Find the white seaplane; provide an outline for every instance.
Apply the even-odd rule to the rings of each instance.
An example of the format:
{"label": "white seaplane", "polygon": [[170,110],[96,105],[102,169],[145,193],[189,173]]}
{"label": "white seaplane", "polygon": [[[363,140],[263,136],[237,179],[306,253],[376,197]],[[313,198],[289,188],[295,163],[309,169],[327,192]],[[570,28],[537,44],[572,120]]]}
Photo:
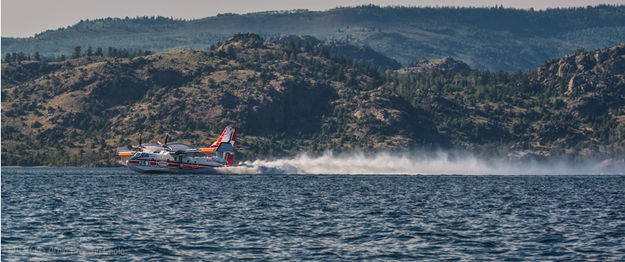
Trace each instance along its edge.
{"label": "white seaplane", "polygon": [[117,148],[117,155],[121,158],[119,163],[126,166],[130,169],[138,172],[149,173],[220,173],[219,169],[233,165],[234,149],[235,144],[236,128],[228,126],[224,130],[219,138],[209,148],[199,148],[176,142],[168,143],[168,136],[166,136],[164,143],[152,144],[153,143],[142,144],[140,137],[139,145],[134,147],[141,150],[136,151],[132,151],[124,147]]}

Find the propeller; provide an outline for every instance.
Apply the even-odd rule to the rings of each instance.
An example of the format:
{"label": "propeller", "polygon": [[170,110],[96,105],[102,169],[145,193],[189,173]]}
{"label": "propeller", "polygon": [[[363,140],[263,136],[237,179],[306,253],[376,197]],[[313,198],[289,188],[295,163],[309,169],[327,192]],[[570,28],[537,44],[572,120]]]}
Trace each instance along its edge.
{"label": "propeller", "polygon": [[157,143],[167,150],[169,151],[170,150],[168,146],[167,145],[169,136],[167,133],[164,141],[166,142],[164,143],[159,142],[161,141],[157,141]]}
{"label": "propeller", "polygon": [[132,146],[135,148],[142,148],[142,134],[140,134],[139,138],[139,142],[137,146]]}
{"label": "propeller", "polygon": [[166,134],[165,141],[165,143],[160,142],[160,140],[156,142],[160,145],[163,146],[165,146],[168,142],[168,134]]}

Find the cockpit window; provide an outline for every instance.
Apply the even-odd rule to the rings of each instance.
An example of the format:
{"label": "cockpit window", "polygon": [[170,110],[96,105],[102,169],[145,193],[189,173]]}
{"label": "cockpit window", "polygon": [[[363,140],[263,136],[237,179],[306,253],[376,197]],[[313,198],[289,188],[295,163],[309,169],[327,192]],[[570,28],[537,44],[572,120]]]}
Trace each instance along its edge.
{"label": "cockpit window", "polygon": [[131,159],[136,159],[144,157],[148,157],[150,155],[147,153],[139,153],[135,154],[132,158],[131,156]]}

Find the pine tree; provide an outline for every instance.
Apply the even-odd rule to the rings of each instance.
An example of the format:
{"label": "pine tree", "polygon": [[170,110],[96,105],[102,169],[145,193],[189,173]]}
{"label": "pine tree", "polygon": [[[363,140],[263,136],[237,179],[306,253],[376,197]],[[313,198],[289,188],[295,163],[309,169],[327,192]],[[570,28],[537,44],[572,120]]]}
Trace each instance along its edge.
{"label": "pine tree", "polygon": [[18,53],[13,53],[13,59],[16,63],[17,62],[23,61],[27,59],[27,57],[24,52],[20,52]]}
{"label": "pine tree", "polygon": [[98,47],[95,52],[95,56],[103,56],[103,51],[101,47]]}
{"label": "pine tree", "polygon": [[88,46],[87,53],[86,55],[88,56],[92,56],[93,54],[93,50],[91,46]]}
{"label": "pine tree", "polygon": [[81,55],[81,48],[80,46],[76,46],[74,49],[74,51],[72,55],[72,59],[77,58],[79,58]]}
{"label": "pine tree", "polygon": [[41,61],[41,58],[39,52],[35,52],[34,55],[34,59],[38,61]]}

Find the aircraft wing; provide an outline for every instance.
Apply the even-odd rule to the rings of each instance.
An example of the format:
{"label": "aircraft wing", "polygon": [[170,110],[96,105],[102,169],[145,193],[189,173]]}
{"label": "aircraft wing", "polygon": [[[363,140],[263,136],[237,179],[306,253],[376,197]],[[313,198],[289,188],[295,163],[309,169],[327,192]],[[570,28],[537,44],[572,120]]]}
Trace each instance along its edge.
{"label": "aircraft wing", "polygon": [[119,156],[131,156],[135,153],[134,152],[125,147],[118,147],[116,151],[116,154]]}
{"label": "aircraft wing", "polygon": [[212,153],[216,152],[216,148],[191,148],[187,149],[174,151],[170,150],[170,152],[172,152],[178,155],[183,154],[188,154],[207,153]]}
{"label": "aircraft wing", "polygon": [[201,148],[193,148],[177,151],[175,152],[179,154],[200,153],[206,153],[227,152],[233,152],[234,148],[231,143],[223,142],[217,147]]}

